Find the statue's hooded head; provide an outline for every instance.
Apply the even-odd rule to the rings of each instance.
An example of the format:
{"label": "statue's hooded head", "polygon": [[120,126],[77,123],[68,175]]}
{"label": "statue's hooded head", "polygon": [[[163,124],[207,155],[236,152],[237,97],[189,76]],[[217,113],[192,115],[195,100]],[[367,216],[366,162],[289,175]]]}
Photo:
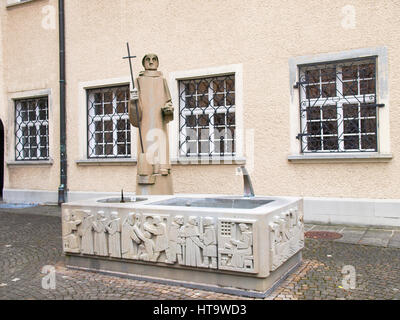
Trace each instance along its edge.
{"label": "statue's hooded head", "polygon": [[147,70],[157,71],[159,64],[158,56],[155,54],[154,54],[150,53],[152,54],[147,54],[143,57],[142,62],[142,64],[146,71]]}

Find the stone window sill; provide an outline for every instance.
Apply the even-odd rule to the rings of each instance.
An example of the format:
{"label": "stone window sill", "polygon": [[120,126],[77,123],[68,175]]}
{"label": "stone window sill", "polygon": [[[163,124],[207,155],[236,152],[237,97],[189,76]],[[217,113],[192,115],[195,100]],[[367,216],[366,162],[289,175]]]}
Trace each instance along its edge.
{"label": "stone window sill", "polygon": [[199,157],[177,157],[179,158],[175,158],[171,159],[171,164],[176,165],[241,165],[246,163],[246,158],[242,157],[213,157],[211,158],[207,157],[203,158]]}
{"label": "stone window sill", "polygon": [[326,162],[335,163],[346,163],[350,162],[354,163],[357,162],[390,162],[394,156],[391,154],[369,153],[356,153],[349,153],[347,154],[296,154],[288,156],[288,161],[295,163],[328,163]]}
{"label": "stone window sill", "polygon": [[49,160],[41,160],[23,161],[14,161],[16,160],[8,161],[6,162],[7,166],[49,166],[53,165],[53,160],[51,159]]}
{"label": "stone window sill", "polygon": [[81,160],[76,160],[75,163],[79,166],[119,166],[130,165],[134,165],[138,164],[136,159],[83,159]]}
{"label": "stone window sill", "polygon": [[6,8],[14,7],[17,6],[21,5],[35,1],[36,0],[31,0],[19,1],[15,1],[7,0]]}

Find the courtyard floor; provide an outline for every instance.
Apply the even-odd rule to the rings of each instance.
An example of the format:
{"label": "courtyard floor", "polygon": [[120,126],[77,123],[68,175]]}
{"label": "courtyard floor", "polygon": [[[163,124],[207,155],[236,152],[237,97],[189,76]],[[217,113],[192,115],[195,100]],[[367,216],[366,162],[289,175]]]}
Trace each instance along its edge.
{"label": "courtyard floor", "polygon": [[[160,300],[211,299],[218,300],[226,299],[235,300],[248,298],[155,283],[108,276],[90,272],[65,269],[62,254],[60,208],[52,206],[40,206],[31,208],[20,209],[0,208],[0,300],[19,299],[108,299]],[[335,226],[306,225],[306,231],[332,231],[341,233],[343,237],[337,240],[325,240],[307,239],[303,253],[303,262],[296,272],[288,277],[281,286],[264,299],[268,300],[327,299],[393,299],[400,300],[400,230]],[[42,289],[42,280],[45,275],[42,271],[44,266],[55,266],[56,284],[55,289]],[[341,272],[349,266],[355,270],[355,289],[345,289],[342,281],[347,276]]]}

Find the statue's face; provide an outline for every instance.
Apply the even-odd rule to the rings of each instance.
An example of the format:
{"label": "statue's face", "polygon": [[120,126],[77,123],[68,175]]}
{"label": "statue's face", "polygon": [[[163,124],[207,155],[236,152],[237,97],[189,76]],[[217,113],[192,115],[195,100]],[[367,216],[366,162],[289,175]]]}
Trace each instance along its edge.
{"label": "statue's face", "polygon": [[181,225],[182,225],[184,221],[183,222],[183,217],[181,216],[176,216],[175,218],[175,222]]}
{"label": "statue's face", "polygon": [[195,226],[197,226],[198,222],[197,224],[197,219],[193,217],[190,217],[188,220],[189,223]]}
{"label": "statue's face", "polygon": [[150,54],[146,55],[143,61],[143,65],[146,71],[147,70],[157,70],[159,65],[158,57],[154,54]]}

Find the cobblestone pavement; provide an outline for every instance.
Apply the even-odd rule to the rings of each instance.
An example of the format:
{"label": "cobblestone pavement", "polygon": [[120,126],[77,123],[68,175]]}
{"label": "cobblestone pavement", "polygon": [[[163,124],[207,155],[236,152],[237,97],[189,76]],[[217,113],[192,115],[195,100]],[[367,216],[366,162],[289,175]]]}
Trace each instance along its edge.
{"label": "cobblestone pavement", "polygon": [[[133,299],[137,300],[162,299],[184,300],[189,299],[247,299],[247,298],[149,282],[125,279],[88,272],[66,269],[63,264],[61,241],[61,220],[56,208],[43,209],[46,215],[41,215],[37,208],[34,214],[28,214],[29,210],[23,211],[0,209],[0,299]],[[396,248],[371,246],[330,241],[306,239],[306,247],[303,253],[303,264],[277,289],[266,300],[299,299],[400,299],[400,249]],[[45,265],[56,266],[56,290],[47,290],[42,288],[42,279],[45,275],[40,272]],[[356,273],[356,289],[344,290],[342,282],[343,277],[342,268],[347,265],[354,266]]]}

